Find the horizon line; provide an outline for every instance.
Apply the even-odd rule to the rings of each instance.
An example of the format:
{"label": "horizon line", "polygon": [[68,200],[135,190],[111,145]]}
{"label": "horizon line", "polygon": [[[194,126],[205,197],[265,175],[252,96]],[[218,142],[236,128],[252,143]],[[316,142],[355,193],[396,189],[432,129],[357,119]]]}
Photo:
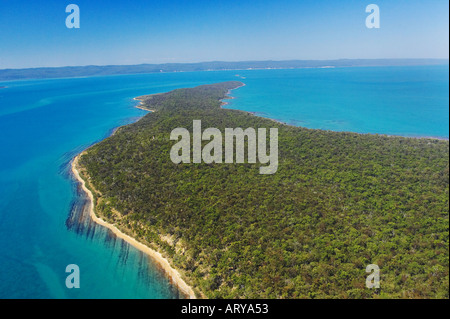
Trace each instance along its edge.
{"label": "horizon line", "polygon": [[22,70],[45,69],[70,68],[85,67],[125,67],[140,66],[177,65],[181,64],[185,65],[189,65],[207,63],[244,63],[267,62],[320,62],[343,61],[367,61],[390,60],[401,60],[405,61],[418,60],[432,60],[449,61],[449,57],[445,58],[348,58],[326,59],[286,59],[278,60],[274,59],[262,60],[237,60],[233,61],[215,60],[206,61],[188,62],[176,62],[154,63],[145,63],[123,64],[107,64],[103,65],[97,64],[75,65],[51,66],[20,67],[6,68],[0,68],[0,71],[11,70]]}

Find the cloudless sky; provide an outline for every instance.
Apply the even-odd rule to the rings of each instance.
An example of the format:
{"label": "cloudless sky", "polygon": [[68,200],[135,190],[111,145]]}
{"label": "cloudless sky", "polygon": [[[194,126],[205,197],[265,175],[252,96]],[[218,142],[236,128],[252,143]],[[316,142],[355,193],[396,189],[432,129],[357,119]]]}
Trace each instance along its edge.
{"label": "cloudless sky", "polygon": [[[19,0],[0,0],[0,69],[51,66],[127,64],[187,62],[310,59],[371,58],[449,58],[449,0],[256,0],[130,0],[126,1],[110,0],[43,0],[39,1]],[[364,8],[372,2],[380,7],[381,29],[367,29],[365,23],[367,15]],[[81,16],[80,29],[67,29],[64,21],[68,15],[65,11],[66,6],[72,3],[79,5]]]}

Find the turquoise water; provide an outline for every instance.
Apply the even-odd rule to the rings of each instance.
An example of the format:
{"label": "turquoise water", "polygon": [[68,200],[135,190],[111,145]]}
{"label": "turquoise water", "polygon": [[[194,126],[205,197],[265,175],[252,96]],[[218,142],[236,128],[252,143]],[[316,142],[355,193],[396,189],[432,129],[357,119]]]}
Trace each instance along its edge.
{"label": "turquoise water", "polygon": [[[83,214],[84,196],[79,191],[69,173],[69,161],[85,148],[109,135],[115,127],[135,121],[147,112],[134,108],[137,103],[131,98],[141,95],[168,91],[177,88],[238,79],[247,85],[231,93],[235,98],[226,107],[242,109],[295,125],[324,129],[417,136],[434,136],[448,138],[449,115],[448,108],[448,67],[432,67],[275,70],[261,70],[173,73],[5,82],[0,83],[6,89],[0,89],[0,141],[2,148],[0,157],[0,298],[177,298],[181,296],[162,273],[146,256],[102,228],[90,222]],[[65,285],[67,264],[76,264],[80,267],[81,289],[67,289]]]}
{"label": "turquoise water", "polygon": [[414,67],[387,67],[285,70],[261,70],[256,77],[251,70],[238,72],[246,86],[233,92],[233,96],[237,97],[228,107],[254,112],[258,115],[275,119],[293,125],[326,130],[395,135],[414,137],[449,137],[449,66],[416,66]]}

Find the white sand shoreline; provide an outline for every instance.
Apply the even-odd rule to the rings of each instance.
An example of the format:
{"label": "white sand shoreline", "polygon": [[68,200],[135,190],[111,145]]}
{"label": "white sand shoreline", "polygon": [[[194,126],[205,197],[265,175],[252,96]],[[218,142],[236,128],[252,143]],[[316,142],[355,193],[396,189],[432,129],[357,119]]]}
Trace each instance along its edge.
{"label": "white sand shoreline", "polygon": [[[151,112],[155,112],[155,110],[149,109],[142,106],[143,104],[144,99],[141,98],[144,96],[140,96],[138,97],[134,97],[133,100],[139,101],[139,104],[135,106],[136,108]],[[144,95],[146,96],[150,96],[164,94],[162,93],[154,93],[156,94]]]}
{"label": "white sand shoreline", "polygon": [[[92,193],[86,186],[86,182],[81,177],[77,168],[79,157],[86,151],[84,151],[76,156],[71,163],[71,169],[75,178],[81,185],[84,192],[88,195],[89,201],[89,214],[93,221],[100,225],[109,229],[118,237],[124,240],[136,248],[150,256],[158,265],[160,265],[175,286],[179,288],[181,292],[191,299],[196,299],[194,291],[182,278],[179,272],[170,265],[169,260],[163,257],[162,254],[155,250],[138,241],[134,238],[122,232],[115,226],[105,221],[95,214],[94,203],[94,198]],[[232,90],[245,86],[241,81],[242,85],[230,90],[225,94],[228,96],[221,100],[221,108],[229,103],[223,100],[234,99],[235,97],[230,96]],[[154,112],[156,111],[142,107],[143,103],[143,99],[139,97],[135,97],[134,100],[140,101],[140,104],[134,107],[150,112]],[[448,141],[448,138],[428,137],[403,137],[406,138],[433,139],[444,140]],[[288,125],[288,124],[269,118],[263,117],[281,124]],[[239,111],[258,116],[251,112],[240,110]],[[401,137],[403,136],[383,135],[389,137]],[[164,94],[162,93],[150,94],[153,95]],[[119,127],[114,130],[114,134]],[[360,135],[364,133],[356,133]]]}
{"label": "white sand shoreline", "polygon": [[92,192],[86,187],[86,183],[77,170],[78,161],[80,157],[84,152],[84,151],[74,158],[71,165],[73,175],[81,185],[84,192],[88,195],[90,208],[89,209],[89,214],[93,221],[100,225],[109,229],[118,237],[124,240],[136,248],[150,256],[154,260],[161,266],[171,280],[174,285],[180,289],[182,293],[183,293],[191,299],[196,299],[194,291],[181,277],[180,273],[170,265],[169,261],[158,252],[141,243],[132,237],[127,235],[122,232],[115,226],[103,220],[95,214],[94,203],[94,198]]}
{"label": "white sand shoreline", "polygon": [[[171,280],[173,284],[181,290],[190,299],[196,299],[194,291],[181,277],[180,273],[170,265],[169,261],[158,252],[143,244],[132,237],[125,234],[112,224],[108,223],[95,214],[94,203],[94,198],[92,192],[87,188],[85,180],[81,177],[77,169],[79,157],[86,151],[83,151],[72,160],[71,166],[71,170],[75,178],[81,185],[84,192],[88,195],[89,201],[88,205],[90,205],[89,210],[89,214],[92,220],[98,224],[112,231],[117,236],[148,255],[157,263],[161,266]],[[141,102],[135,106],[136,108],[151,112],[156,112],[153,110],[142,107],[143,103],[143,99],[139,96],[132,99]],[[233,89],[231,89],[227,93],[229,99],[235,98],[229,95]],[[235,88],[236,89],[246,85],[243,82],[242,85]],[[114,130],[113,134],[121,127],[119,127]],[[164,93],[157,93],[152,95],[158,95]],[[226,103],[222,101],[223,105]]]}

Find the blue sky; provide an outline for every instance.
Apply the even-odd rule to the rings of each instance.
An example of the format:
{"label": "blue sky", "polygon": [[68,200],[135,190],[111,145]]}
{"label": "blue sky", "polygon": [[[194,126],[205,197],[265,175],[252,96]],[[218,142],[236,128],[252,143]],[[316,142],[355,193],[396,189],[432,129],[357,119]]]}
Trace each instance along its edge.
{"label": "blue sky", "polygon": [[[368,58],[449,58],[449,2],[445,0],[301,0],[271,0],[167,0],[163,1],[141,0],[118,1],[114,0],[50,0],[40,1],[18,0],[0,0],[0,69],[49,66],[159,63],[180,62],[311,59]],[[65,25],[66,16],[65,7],[72,2],[80,7],[81,17],[81,29],[68,29]],[[365,9],[370,3],[378,4],[381,14],[381,29],[368,29],[365,25],[366,14]]]}

